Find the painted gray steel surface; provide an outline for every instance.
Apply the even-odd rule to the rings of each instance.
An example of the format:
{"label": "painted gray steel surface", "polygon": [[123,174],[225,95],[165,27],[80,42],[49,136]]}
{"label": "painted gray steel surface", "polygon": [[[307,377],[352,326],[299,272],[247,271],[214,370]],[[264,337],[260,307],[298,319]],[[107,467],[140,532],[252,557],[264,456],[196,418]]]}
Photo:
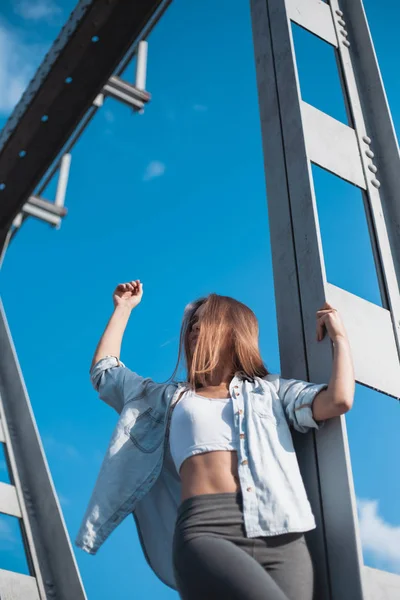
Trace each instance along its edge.
{"label": "painted gray steel surface", "polygon": [[8,571],[0,569],[0,596],[1,600],[41,600],[38,592],[37,583],[34,577]]}
{"label": "painted gray steel surface", "polygon": [[400,598],[400,580],[399,576],[388,572],[368,567],[364,567],[363,575],[365,584],[366,595],[365,596],[366,600],[394,600]]}
{"label": "painted gray steel surface", "polygon": [[378,169],[377,178],[383,183],[379,191],[386,220],[386,224],[391,242],[392,254],[396,268],[398,282],[400,278],[400,203],[399,192],[400,188],[399,147],[389,109],[386,95],[363,5],[360,0],[341,0],[340,7],[344,13],[351,42],[351,53],[356,82],[359,92],[368,134],[372,141],[372,149],[375,153],[374,162]]}
{"label": "painted gray steel surface", "polygon": [[[26,548],[28,558],[40,599],[82,600],[86,598],[61,510],[49,470],[9,330],[2,304],[0,302],[0,346],[1,350],[0,373],[0,419],[8,456],[10,461],[12,485],[3,483],[0,486],[0,511],[21,518],[26,536]],[[23,580],[13,578],[5,572],[0,570],[0,595],[3,600],[2,589],[8,586],[8,581],[18,587]],[[16,595],[16,591],[12,600],[30,600],[36,596]],[[33,585],[30,581],[21,585],[21,590]]]}
{"label": "painted gray steel surface", "polygon": [[[251,0],[251,7],[270,225],[282,375],[322,382],[330,378],[332,354],[330,341],[317,343],[315,339],[315,312],[326,299],[341,311],[349,336],[354,358],[357,381],[396,397],[400,396],[399,336],[400,298],[394,264],[400,263],[396,245],[391,246],[383,213],[392,215],[399,207],[398,191],[392,185],[396,173],[400,174],[397,145],[392,141],[388,163],[394,167],[389,178],[378,168],[379,180],[372,160],[376,142],[373,135],[378,123],[371,124],[379,109],[365,110],[364,86],[357,86],[355,73],[359,73],[358,55],[352,51],[353,36],[362,12],[361,0],[348,0],[355,20],[350,28],[345,8],[332,0],[330,6],[319,0]],[[382,598],[397,599],[400,577],[378,571],[365,569],[363,562],[345,419],[341,417],[329,421],[323,430],[306,436],[295,435],[295,443],[303,475],[318,525],[308,536],[317,572],[316,599],[359,600],[372,597],[370,589],[374,579],[374,590],[381,589]],[[382,308],[328,283],[326,276],[311,167],[312,162],[358,186],[364,193],[364,200],[382,298]],[[336,48],[342,76],[348,93],[349,127],[304,102],[301,97],[290,21],[302,26]],[[381,88],[379,110],[385,112],[386,135],[392,134],[390,116]],[[363,44],[368,42],[367,56],[373,56],[372,41],[360,32],[359,53],[363,52]],[[382,583],[390,579],[390,586]]]}

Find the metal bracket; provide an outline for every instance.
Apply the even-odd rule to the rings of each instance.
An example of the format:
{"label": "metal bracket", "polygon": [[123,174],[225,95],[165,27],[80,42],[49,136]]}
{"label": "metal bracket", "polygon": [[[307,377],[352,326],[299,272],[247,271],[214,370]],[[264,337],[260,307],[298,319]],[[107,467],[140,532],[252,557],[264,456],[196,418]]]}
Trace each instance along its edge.
{"label": "metal bracket", "polygon": [[32,195],[24,205],[20,214],[22,214],[22,222],[19,214],[14,220],[13,225],[19,227],[26,216],[32,216],[40,219],[59,229],[61,225],[62,218],[66,216],[67,211],[64,207],[71,162],[71,154],[68,153],[63,155],[59,164],[59,175],[55,199],[54,203],[44,199],[39,196]]}
{"label": "metal bracket", "polygon": [[97,95],[93,103],[99,109],[102,105],[106,96],[111,97],[131,107],[141,114],[144,112],[144,106],[151,99],[151,95],[145,90],[146,84],[147,70],[148,42],[143,40],[139,42],[137,52],[135,84],[132,84],[122,79],[116,75],[111,76],[103,88],[101,93]]}
{"label": "metal bracket", "polygon": [[3,247],[0,250],[0,270],[4,260],[5,254],[9,245],[17,232],[27,218],[31,216],[46,222],[57,229],[61,227],[62,219],[66,216],[68,211],[64,206],[69,176],[71,161],[71,154],[68,153],[63,155],[59,164],[59,176],[54,203],[39,196],[32,195],[23,206],[21,211],[14,219],[11,227],[4,241]]}
{"label": "metal bracket", "polygon": [[135,110],[141,112],[146,104],[150,99],[150,95],[147,91],[140,90],[135,86],[125,81],[114,75],[109,80],[103,89],[103,93],[105,96],[109,96],[130,106]]}
{"label": "metal bracket", "polygon": [[62,218],[66,216],[68,210],[61,206],[57,206],[57,204],[36,196],[31,196],[26,204],[23,206],[22,211],[16,218],[13,223],[13,225],[18,227],[18,224],[21,219],[19,215],[26,216],[32,216],[44,221],[57,228],[59,228],[61,223]]}

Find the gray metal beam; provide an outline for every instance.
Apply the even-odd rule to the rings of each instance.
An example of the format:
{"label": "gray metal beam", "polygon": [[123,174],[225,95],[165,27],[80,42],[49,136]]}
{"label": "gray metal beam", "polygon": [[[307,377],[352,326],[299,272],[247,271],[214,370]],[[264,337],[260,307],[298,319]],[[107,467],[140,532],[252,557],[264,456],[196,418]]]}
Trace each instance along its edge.
{"label": "gray metal beam", "polygon": [[323,112],[303,101],[301,105],[302,118],[304,125],[306,146],[310,160],[314,163],[363,189],[366,188],[365,179],[360,157],[358,142],[354,129],[340,122]]}
{"label": "gray metal beam", "polygon": [[17,494],[14,486],[0,481],[0,513],[2,513],[19,518],[21,518],[21,512]]}
{"label": "gray metal beam", "polygon": [[[155,13],[172,0],[143,0],[133,3],[122,0],[81,0],[64,27],[14,111],[0,136],[0,240],[4,239],[13,219],[20,210],[92,104],[95,98]],[[25,153],[23,157],[19,156],[21,150]]]}
{"label": "gray metal beam", "polygon": [[[61,600],[86,600],[85,594],[68,534],[42,445],[7,323],[3,307],[0,300],[0,346],[1,350],[0,373],[0,417],[12,474],[13,486],[3,484],[0,488],[0,509],[3,504],[7,512],[22,517],[26,538],[28,557],[41,599],[49,598]],[[4,571],[0,571],[0,594],[3,599],[3,589],[7,589],[9,578]],[[15,595],[9,597],[16,600],[30,600],[37,596]],[[20,513],[16,514],[19,506]]]}
{"label": "gray metal beam", "polygon": [[337,38],[333,24],[329,5],[322,0],[286,0],[287,11],[291,20],[310,31],[337,48]]}
{"label": "gray metal beam", "polygon": [[[347,23],[344,19],[337,0],[330,0],[334,23],[339,41],[338,56],[341,65],[346,97],[351,112],[354,129],[358,140],[360,159],[364,173],[366,185],[365,203],[370,227],[371,242],[375,249],[376,268],[380,271],[381,276],[379,280],[384,307],[390,310],[397,349],[398,359],[400,355],[400,304],[399,285],[394,262],[395,248],[392,249],[383,213],[384,199],[383,189],[390,189],[388,182],[377,178],[374,149],[375,140],[371,137],[371,133],[367,126],[362,101],[363,90],[358,87],[355,75],[355,66],[357,62],[357,56],[353,53],[352,39],[347,30]],[[390,154],[389,148],[385,148],[385,157],[394,164],[397,160],[397,168],[400,172],[400,163],[398,149],[394,156]],[[399,190],[389,190],[395,193],[399,199]],[[390,120],[390,114],[386,105],[386,113]],[[398,241],[400,241],[400,235],[397,231]],[[356,4],[362,0],[355,0]],[[368,385],[368,381],[361,382]],[[342,32],[348,33],[345,37]],[[368,45],[372,45],[371,39]],[[386,392],[384,387],[381,391]]]}
{"label": "gray metal beam", "polygon": [[[380,122],[385,128],[385,134],[390,137],[390,114],[382,92],[377,106],[364,113],[366,100],[372,103],[371,94],[363,99],[364,87],[357,87],[354,74],[362,71],[357,65],[358,55],[353,56],[353,42],[349,19],[341,11],[336,0],[331,0],[329,5],[318,0],[251,0],[253,31],[266,178],[282,375],[318,382],[326,381],[330,378],[332,358],[329,339],[318,344],[315,339],[315,312],[327,299],[342,311],[354,355],[357,381],[399,398],[400,393],[399,372],[400,297],[392,253],[381,206],[385,203],[387,214],[393,215],[392,233],[396,226],[399,237],[400,202],[395,210],[394,194],[398,197],[400,170],[397,145],[392,138],[386,149],[381,136],[382,162],[388,161],[387,178],[377,177],[373,162],[375,141],[371,131],[376,132]],[[365,577],[345,418],[330,419],[321,431],[304,436],[294,432],[295,445],[305,483],[317,522],[317,529],[307,535],[316,568],[317,583],[315,598],[327,600],[361,600],[367,597],[369,579]],[[311,167],[312,161],[355,184],[363,190],[367,216],[383,303],[382,309],[327,282]],[[337,48],[337,56],[351,113],[352,127],[347,127],[302,101],[292,38],[291,19]],[[373,56],[372,42],[365,35],[357,52],[364,52],[363,44],[369,44],[366,55]],[[391,588],[398,590],[400,579],[394,576],[390,578]],[[372,125],[372,120],[377,116],[378,108],[387,113]],[[357,5],[362,8],[360,0],[348,0],[345,5]],[[369,368],[373,354],[374,374]],[[358,28],[359,13],[352,29]]]}
{"label": "gray metal beam", "polygon": [[35,207],[59,217],[66,217],[68,210],[63,206],[59,206],[53,202],[47,200],[43,198],[35,196],[31,196],[26,204],[28,204]]}
{"label": "gray metal beam", "polygon": [[44,600],[40,598],[36,580],[34,577],[29,576],[0,569],[0,596],[1,600]]}
{"label": "gray metal beam", "polygon": [[140,90],[128,82],[123,80],[117,76],[113,75],[108,81],[103,88],[102,92],[106,95],[118,100],[137,110],[141,110],[150,99],[150,95],[147,91]]}
{"label": "gray metal beam", "polygon": [[348,37],[351,44],[351,56],[357,87],[359,91],[362,108],[368,134],[372,141],[371,149],[375,155],[374,159],[377,169],[377,178],[381,181],[380,196],[391,245],[392,254],[397,274],[398,281],[400,281],[400,161],[399,146],[392,119],[383,82],[364,9],[362,0],[340,0],[340,5],[334,0],[333,7],[342,10],[348,33]]}
{"label": "gray metal beam", "polygon": [[363,576],[366,590],[366,596],[365,600],[397,600],[400,596],[400,577],[397,575],[370,567],[364,566]]}
{"label": "gray metal beam", "polygon": [[[281,101],[278,91],[276,73],[277,67],[285,70],[286,64],[275,65],[275,60],[267,0],[251,0],[251,10],[261,126],[266,177],[273,269],[282,375],[307,380],[309,376],[304,333],[301,299],[297,269],[297,262],[284,142],[284,136],[281,125]],[[313,436],[302,436],[294,432],[294,442],[302,474],[318,527],[309,533],[307,537],[314,561],[316,573],[316,598],[330,599],[330,588],[328,564],[326,553],[326,534],[323,523],[322,508],[317,459],[314,446]],[[318,303],[322,303],[324,296],[322,285],[313,287]],[[330,357],[325,347],[324,352],[327,363]]]}
{"label": "gray metal beam", "polygon": [[59,226],[61,223],[61,219],[66,216],[67,210],[62,206],[58,206],[54,203],[35,196],[31,196],[28,201],[23,206],[21,210],[23,215],[37,218],[54,226]]}

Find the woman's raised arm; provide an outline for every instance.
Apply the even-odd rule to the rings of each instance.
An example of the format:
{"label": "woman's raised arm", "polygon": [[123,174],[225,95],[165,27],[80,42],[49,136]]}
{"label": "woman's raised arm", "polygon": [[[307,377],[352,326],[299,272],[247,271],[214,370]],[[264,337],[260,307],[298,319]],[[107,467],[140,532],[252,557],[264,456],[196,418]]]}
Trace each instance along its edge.
{"label": "woman's raised arm", "polygon": [[92,367],[100,360],[108,355],[115,356],[119,361],[123,336],[132,310],[141,302],[143,294],[143,284],[138,280],[133,280],[130,282],[118,285],[113,294],[114,311],[108,323],[95,351],[91,366]]}

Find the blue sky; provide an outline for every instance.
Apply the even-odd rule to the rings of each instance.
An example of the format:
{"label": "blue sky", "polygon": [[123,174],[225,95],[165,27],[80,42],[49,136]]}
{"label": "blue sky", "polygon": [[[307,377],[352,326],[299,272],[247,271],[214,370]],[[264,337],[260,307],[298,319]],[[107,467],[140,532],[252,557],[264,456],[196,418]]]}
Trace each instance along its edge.
{"label": "blue sky", "polygon": [[[230,295],[249,305],[260,319],[260,347],[269,370],[279,373],[279,358],[260,130],[248,1],[175,0],[149,39],[148,89],[153,97],[143,116],[108,99],[74,149],[67,203],[69,214],[58,232],[32,219],[20,231],[7,254],[2,273],[2,296],[41,435],[71,537],[75,536],[118,415],[98,400],[87,378],[93,351],[112,310],[111,294],[117,282],[140,278],[144,283],[144,301],[133,314],[123,345],[123,362],[141,374],[165,381],[175,366],[180,321],[185,304],[210,291]],[[397,456],[400,419],[399,402],[358,386],[353,410],[346,416],[366,564],[400,573],[400,480]],[[359,190],[316,168],[314,174],[328,280],[377,304],[380,300]],[[74,0],[4,0],[0,9],[0,128],[4,124],[20,94],[75,4]],[[89,598],[99,600],[124,597],[168,599],[178,597],[154,576],[142,554],[132,518],[127,518],[94,558],[76,549],[76,555]],[[345,119],[331,47],[296,28],[295,37],[303,99],[339,119]],[[400,84],[398,78],[398,27],[400,9],[395,0],[386,0],[384,7],[375,0],[364,1],[397,131],[400,127]],[[14,520],[0,516],[0,567],[26,572]],[[0,454],[0,481],[8,479]],[[44,195],[51,200],[54,188],[52,184]],[[133,79],[132,66],[124,76]]]}

